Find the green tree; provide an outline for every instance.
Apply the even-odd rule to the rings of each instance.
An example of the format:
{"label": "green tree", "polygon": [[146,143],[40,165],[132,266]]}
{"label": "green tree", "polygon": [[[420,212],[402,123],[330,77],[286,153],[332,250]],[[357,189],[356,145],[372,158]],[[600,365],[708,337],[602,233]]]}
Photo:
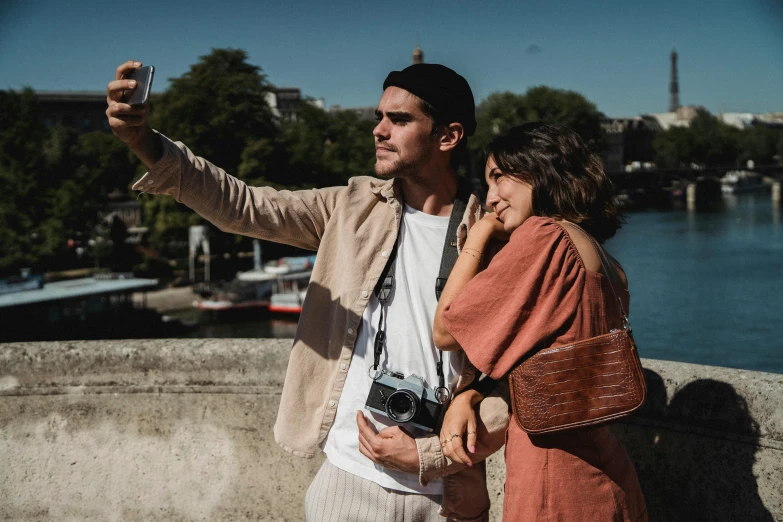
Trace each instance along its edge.
{"label": "green tree", "polygon": [[42,153],[48,132],[40,120],[40,108],[37,97],[30,88],[20,92],[10,91],[0,91],[0,185],[3,189],[0,193],[0,273],[7,274],[15,272],[22,266],[35,266],[39,261],[42,249],[39,240],[41,223],[44,210],[41,200],[41,183],[38,174],[45,169],[45,159]]}
{"label": "green tree", "polygon": [[[186,74],[171,80],[170,87],[154,101],[150,121],[151,125],[173,139],[184,142],[191,150],[234,175],[247,175],[255,162],[267,159],[263,154],[264,143],[273,147],[279,133],[266,97],[273,90],[259,67],[247,63],[246,51],[235,49],[213,49],[209,55],[201,56]],[[145,220],[151,227],[149,239],[154,248],[175,257],[185,253],[188,226],[205,223],[200,217],[171,198],[146,197],[143,204]],[[248,163],[239,174],[239,169],[246,158]],[[244,154],[249,145],[252,151]]]}
{"label": "green tree", "polygon": [[780,138],[778,141],[776,149],[777,153],[776,156],[778,165],[783,166],[783,132],[781,132]]}
{"label": "green tree", "polygon": [[49,130],[41,123],[39,102],[31,89],[20,92],[0,92],[0,180],[4,189],[0,195],[0,271],[6,274],[15,272],[24,265],[40,270],[66,267],[75,261],[75,254],[67,248],[68,240],[80,237],[86,240],[98,220],[98,214],[113,177],[124,171],[124,179],[129,179],[130,165],[127,150],[109,136],[99,133],[80,137],[71,129],[57,126]]}
{"label": "green tree", "polygon": [[261,138],[249,141],[242,153],[241,160],[237,173],[238,178],[254,186],[272,186],[279,189],[285,187],[287,162],[285,147],[281,140],[273,138]]}
{"label": "green tree", "polygon": [[351,176],[372,175],[374,162],[373,121],[362,120],[352,111],[327,112],[306,100],[300,107],[296,121],[283,124],[277,139],[263,138],[250,142],[243,152],[238,177],[253,185],[269,185],[287,189],[322,187],[345,184]]}
{"label": "green tree", "polygon": [[594,150],[599,151],[603,145],[601,125],[602,114],[593,103],[577,92],[566,90],[554,89],[544,86],[530,88],[526,93],[527,121],[544,121],[562,124],[568,126],[580,135]]}
{"label": "green tree", "polygon": [[489,142],[495,137],[503,134],[513,127],[530,121],[544,121],[566,125],[576,131],[594,150],[598,151],[603,145],[601,126],[602,115],[593,103],[580,94],[573,91],[556,89],[544,86],[532,87],[524,94],[517,94],[510,92],[492,93],[478,107],[478,129],[470,144],[471,150],[479,156]]}
{"label": "green tree", "polygon": [[653,142],[656,164],[663,168],[684,168],[693,164],[703,167],[714,167],[735,166],[738,158],[740,134],[739,130],[722,122],[705,110],[700,109],[688,127],[674,127],[660,133]]}
{"label": "green tree", "polygon": [[693,162],[707,166],[733,166],[737,163],[739,130],[722,122],[705,110],[699,110],[695,119],[690,122],[689,131],[693,134],[694,146],[694,153]]}
{"label": "green tree", "polygon": [[505,134],[511,128],[527,121],[525,95],[505,91],[492,93],[477,106],[477,128],[474,136],[469,139],[469,146],[474,152],[481,154],[486,146],[497,136]]}
{"label": "green tree", "polygon": [[109,133],[95,131],[79,136],[74,153],[74,161],[77,167],[90,172],[92,185],[89,189],[96,193],[107,194],[116,190],[127,193],[130,184],[141,165],[140,161],[128,151],[127,147]]}
{"label": "green tree", "polygon": [[303,103],[296,121],[285,124],[282,129],[281,136],[281,144],[285,158],[286,166],[283,172],[279,172],[268,179],[273,182],[292,187],[306,187],[327,186],[332,184],[331,173],[327,171],[324,162],[325,150],[330,137],[330,114],[308,103]]}
{"label": "green tree", "polygon": [[296,122],[286,124],[282,130],[282,140],[287,163],[287,171],[285,178],[271,179],[275,182],[293,184],[300,187],[321,187],[345,184],[351,176],[372,175],[374,159],[373,122],[362,120],[352,111],[327,112],[305,101],[301,106],[299,116]]}
{"label": "green tree", "polygon": [[659,133],[653,140],[653,146],[655,161],[656,165],[660,168],[667,169],[677,169],[686,167],[694,156],[695,145],[692,132],[687,128],[683,127],[673,127],[668,130]]}
{"label": "green tree", "polygon": [[[372,133],[374,122],[360,119],[353,111],[328,112],[316,106],[309,100],[305,100],[300,107],[295,121],[282,123],[277,139],[263,138],[249,142],[243,153],[237,176],[251,185],[267,185],[277,188],[296,189],[344,185],[350,177],[373,174],[374,144]],[[276,255],[292,255],[291,251],[284,251],[277,245],[264,245],[264,251]],[[246,250],[251,248],[250,241],[245,238],[236,238],[236,244]]]}
{"label": "green tree", "polygon": [[350,177],[374,175],[375,151],[374,139],[372,133],[375,126],[375,122],[360,119],[358,115],[351,111],[338,111],[330,114],[329,134],[324,145],[324,163],[331,176],[330,184],[345,184]]}
{"label": "green tree", "polygon": [[209,55],[201,56],[198,62],[190,67],[189,71],[180,77],[172,79],[170,86],[156,101],[151,120],[153,126],[172,138],[184,142],[199,155],[232,173],[236,172],[241,160],[241,155],[248,142],[262,138],[275,137],[276,131],[273,116],[266,97],[273,90],[259,67],[248,63],[246,51],[235,49],[213,49]]}
{"label": "green tree", "polygon": [[779,153],[779,146],[783,146],[783,131],[764,125],[757,125],[742,131],[739,140],[739,145],[740,151],[739,158],[742,163],[752,159],[756,165],[769,165],[775,163],[776,157]]}
{"label": "green tree", "polygon": [[[75,263],[75,253],[66,247],[69,240],[79,240],[83,243],[94,235],[99,219],[99,213],[106,203],[106,195],[117,189],[126,190],[126,186],[133,174],[136,162],[132,160],[126,148],[110,135],[100,132],[95,132],[78,136],[74,130],[61,127],[54,127],[43,147],[46,167],[39,173],[45,187],[40,192],[45,211],[41,224],[40,241],[44,255],[48,256],[47,269],[69,268],[69,263]],[[113,249],[124,252],[123,256],[129,258],[130,254],[125,244],[116,244]]]}

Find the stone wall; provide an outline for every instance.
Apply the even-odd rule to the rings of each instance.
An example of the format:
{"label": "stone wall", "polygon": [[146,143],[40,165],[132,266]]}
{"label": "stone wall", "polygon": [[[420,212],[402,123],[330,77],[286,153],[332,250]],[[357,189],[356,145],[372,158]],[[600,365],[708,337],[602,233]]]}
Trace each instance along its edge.
{"label": "stone wall", "polygon": [[[31,521],[78,520],[235,521],[239,520],[302,521],[304,492],[323,459],[299,459],[284,452],[273,441],[272,430],[290,345],[290,340],[141,340],[0,344],[0,499],[0,520]],[[744,371],[644,359],[650,397],[642,413],[613,427],[636,464],[652,520],[783,520],[783,375]],[[495,520],[500,521],[504,467],[501,453],[487,465]]]}

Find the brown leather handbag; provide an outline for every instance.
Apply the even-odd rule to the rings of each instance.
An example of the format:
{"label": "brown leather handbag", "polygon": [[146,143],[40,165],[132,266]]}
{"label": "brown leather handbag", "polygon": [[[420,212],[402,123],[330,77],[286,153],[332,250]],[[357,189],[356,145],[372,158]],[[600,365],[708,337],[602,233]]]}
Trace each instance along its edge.
{"label": "brown leather handbag", "polygon": [[620,305],[623,327],[602,335],[566,345],[544,348],[526,358],[509,373],[509,382],[513,414],[519,427],[530,434],[541,434],[605,423],[628,415],[642,406],[646,397],[646,385],[639,356],[626,313],[612,282],[614,272],[610,268],[603,250],[590,235],[574,224],[568,222],[590,240],[598,253],[613,292]]}

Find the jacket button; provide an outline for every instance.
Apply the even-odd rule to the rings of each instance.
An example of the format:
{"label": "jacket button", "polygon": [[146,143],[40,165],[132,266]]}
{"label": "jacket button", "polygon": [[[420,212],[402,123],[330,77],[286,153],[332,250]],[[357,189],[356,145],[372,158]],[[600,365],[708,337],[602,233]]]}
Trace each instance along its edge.
{"label": "jacket button", "polygon": [[383,256],[381,257],[386,257],[388,256],[388,252],[387,251],[383,251],[381,255]]}
{"label": "jacket button", "polygon": [[330,408],[335,406],[335,402],[334,400],[330,400],[328,404]]}
{"label": "jacket button", "polygon": [[354,332],[355,331],[351,328],[348,328],[347,332],[349,333],[347,334],[353,334]]}
{"label": "jacket button", "polygon": [[367,290],[363,290],[361,293],[362,297],[364,298],[368,297],[369,293]]}

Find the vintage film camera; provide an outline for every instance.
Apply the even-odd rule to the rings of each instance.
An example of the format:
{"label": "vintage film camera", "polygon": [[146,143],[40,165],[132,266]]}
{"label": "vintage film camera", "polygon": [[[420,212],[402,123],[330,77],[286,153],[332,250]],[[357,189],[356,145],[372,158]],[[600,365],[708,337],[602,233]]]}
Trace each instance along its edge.
{"label": "vintage film camera", "polygon": [[406,423],[432,433],[439,424],[443,408],[441,401],[448,401],[448,391],[444,398],[442,389],[432,390],[426,388],[423,379],[415,375],[405,377],[402,373],[369,370],[373,381],[365,406],[369,410],[387,417],[393,421],[400,424]]}

